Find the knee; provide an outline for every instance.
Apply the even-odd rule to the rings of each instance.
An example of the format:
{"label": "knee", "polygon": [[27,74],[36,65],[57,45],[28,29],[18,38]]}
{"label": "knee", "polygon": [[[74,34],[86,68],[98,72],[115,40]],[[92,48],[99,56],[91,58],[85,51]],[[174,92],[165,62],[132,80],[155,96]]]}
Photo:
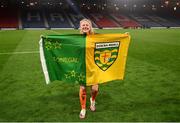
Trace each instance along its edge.
{"label": "knee", "polygon": [[92,87],[92,91],[98,91],[99,88],[98,83],[97,85],[93,85]]}
{"label": "knee", "polygon": [[81,92],[84,96],[86,93],[86,87],[84,86],[80,86],[80,94]]}
{"label": "knee", "polygon": [[80,90],[86,90],[86,87],[84,86],[80,86]]}

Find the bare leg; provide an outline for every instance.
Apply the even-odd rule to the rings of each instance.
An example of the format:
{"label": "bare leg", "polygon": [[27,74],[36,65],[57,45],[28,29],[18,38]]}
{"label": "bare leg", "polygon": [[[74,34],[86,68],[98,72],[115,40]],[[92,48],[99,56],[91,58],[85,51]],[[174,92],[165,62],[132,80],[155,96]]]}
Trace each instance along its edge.
{"label": "bare leg", "polygon": [[78,116],[82,119],[85,118],[86,112],[86,87],[84,86],[80,86],[79,95],[81,107],[80,115]]}
{"label": "bare leg", "polygon": [[79,95],[81,107],[82,109],[86,109],[86,87],[84,86],[80,86]]}
{"label": "bare leg", "polygon": [[94,101],[98,93],[98,83],[97,85],[93,85],[91,88],[91,95],[92,101]]}
{"label": "bare leg", "polygon": [[95,111],[96,110],[95,103],[95,99],[98,93],[98,85],[93,85],[91,88],[91,93],[90,104],[91,102],[90,107],[91,111]]}

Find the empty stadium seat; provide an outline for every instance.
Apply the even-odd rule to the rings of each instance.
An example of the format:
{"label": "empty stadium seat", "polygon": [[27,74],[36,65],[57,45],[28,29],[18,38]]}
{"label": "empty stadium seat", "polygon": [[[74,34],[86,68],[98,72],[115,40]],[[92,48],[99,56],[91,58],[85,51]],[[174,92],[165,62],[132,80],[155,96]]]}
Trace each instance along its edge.
{"label": "empty stadium seat", "polygon": [[29,11],[31,10],[26,10],[28,11],[23,11],[21,15],[23,28],[45,28],[46,27],[45,24],[44,18],[42,14],[42,12],[37,11],[33,10]]}
{"label": "empty stadium seat", "polygon": [[140,26],[142,25],[137,22],[123,15],[117,14],[111,14],[110,16],[115,20],[121,25],[122,25],[123,28],[127,28],[132,27],[133,28],[142,27]]}
{"label": "empty stadium seat", "polygon": [[120,27],[120,25],[115,22],[107,16],[106,16],[102,14],[98,14],[92,13],[92,15],[91,13],[89,17],[92,19],[90,20],[92,20],[96,23],[98,27],[102,28],[107,27],[105,28],[112,27]]}
{"label": "empty stadium seat", "polygon": [[161,27],[164,25],[162,25],[147,17],[148,16],[134,14],[130,14],[129,16],[140,23],[142,25],[145,27]]}
{"label": "empty stadium seat", "polygon": [[5,9],[1,8],[0,11],[0,28],[18,28],[18,13],[16,9]]}
{"label": "empty stadium seat", "polygon": [[174,19],[172,18],[174,17],[167,16],[169,17],[165,16],[164,17],[159,15],[158,16],[156,15],[146,15],[146,16],[155,22],[160,24],[165,27],[176,27],[180,26],[180,22]]}
{"label": "empty stadium seat", "polygon": [[79,24],[80,20],[83,20],[81,19],[86,18],[80,13],[78,13],[78,14],[71,11],[69,11],[68,14],[67,14],[74,26],[74,28],[77,28],[75,29],[79,28]]}
{"label": "empty stadium seat", "polygon": [[73,28],[73,26],[70,21],[66,14],[63,13],[65,12],[60,11],[62,12],[58,11],[47,11],[46,14],[47,20],[50,28]]}

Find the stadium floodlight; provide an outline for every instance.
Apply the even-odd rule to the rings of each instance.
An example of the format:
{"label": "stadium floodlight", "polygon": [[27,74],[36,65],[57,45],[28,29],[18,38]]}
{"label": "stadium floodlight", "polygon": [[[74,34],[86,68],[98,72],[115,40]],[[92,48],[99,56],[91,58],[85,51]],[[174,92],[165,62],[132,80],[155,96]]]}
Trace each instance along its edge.
{"label": "stadium floodlight", "polygon": [[31,1],[30,6],[34,6],[34,3],[32,2]]}
{"label": "stadium floodlight", "polygon": [[116,11],[120,10],[118,9],[120,8],[116,7]]}
{"label": "stadium floodlight", "polygon": [[78,8],[76,3],[78,3],[74,0],[66,0],[66,2],[73,10],[76,14],[80,14],[81,13],[79,9],[80,8]]}
{"label": "stadium floodlight", "polygon": [[169,1],[168,0],[164,2],[166,3],[164,4],[168,5],[169,3]]}

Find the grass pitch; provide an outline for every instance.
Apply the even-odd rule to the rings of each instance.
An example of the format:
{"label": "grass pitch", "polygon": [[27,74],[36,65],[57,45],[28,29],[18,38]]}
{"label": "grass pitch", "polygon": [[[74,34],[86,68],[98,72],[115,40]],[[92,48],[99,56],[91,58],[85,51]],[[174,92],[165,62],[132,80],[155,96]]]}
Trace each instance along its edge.
{"label": "grass pitch", "polygon": [[[86,119],[82,120],[79,119],[79,114],[80,108],[78,92],[80,86],[57,82],[47,85],[46,86],[41,67],[39,55],[36,51],[39,51],[39,43],[40,35],[66,33],[78,33],[78,30],[32,30],[0,31],[0,121],[79,121],[147,121],[180,121],[180,42],[180,29],[148,29],[146,30],[95,30],[99,33],[119,33],[130,32],[132,38],[129,51],[126,68],[125,77],[124,81],[116,81],[100,85],[100,90],[96,100],[97,102],[97,111],[93,113],[88,110]],[[87,108],[89,105],[89,91],[88,89]],[[18,53],[20,52],[30,52],[28,53]]]}

